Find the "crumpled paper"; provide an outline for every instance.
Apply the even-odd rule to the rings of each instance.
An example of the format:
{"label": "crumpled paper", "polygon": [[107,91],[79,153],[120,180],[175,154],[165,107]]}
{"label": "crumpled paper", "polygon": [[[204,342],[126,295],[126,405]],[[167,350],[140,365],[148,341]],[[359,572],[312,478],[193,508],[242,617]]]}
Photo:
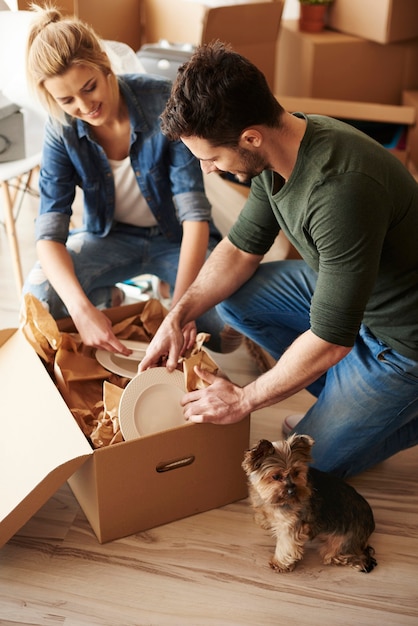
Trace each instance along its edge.
{"label": "crumpled paper", "polygon": [[20,325],[26,338],[40,357],[47,363],[53,362],[54,356],[61,343],[61,335],[56,322],[52,316],[46,310],[39,300],[30,294],[25,294],[20,315]]}
{"label": "crumpled paper", "polygon": [[124,389],[105,381],[103,385],[103,405],[96,426],[90,436],[92,443],[95,448],[114,444],[123,441],[123,439],[119,424],[119,415],[118,415],[120,399]]}
{"label": "crumpled paper", "polygon": [[196,365],[200,368],[216,375],[219,373],[219,369],[216,363],[206,351],[201,347],[208,336],[203,333],[197,335],[195,345],[188,355],[187,353],[182,361],[183,365],[183,370],[185,377],[185,387],[188,392],[204,388],[208,386],[208,383],[201,378],[195,373],[194,368]]}
{"label": "crumpled paper", "polygon": [[[90,440],[93,447],[98,448],[123,441],[119,425],[118,409],[121,396],[130,379],[115,374],[102,367],[95,358],[95,350],[83,344],[78,334],[61,332],[51,315],[33,295],[25,294],[21,317],[21,329],[26,338],[44,362],[45,366],[53,377],[60,392],[83,433]],[[141,312],[113,325],[112,330],[118,338],[148,342],[152,339],[167,312],[158,300],[150,300],[145,302]],[[187,392],[206,387],[207,383],[197,376],[194,370],[194,365],[218,375],[218,366],[202,346],[211,336],[205,333],[199,333],[192,349],[181,359]]]}

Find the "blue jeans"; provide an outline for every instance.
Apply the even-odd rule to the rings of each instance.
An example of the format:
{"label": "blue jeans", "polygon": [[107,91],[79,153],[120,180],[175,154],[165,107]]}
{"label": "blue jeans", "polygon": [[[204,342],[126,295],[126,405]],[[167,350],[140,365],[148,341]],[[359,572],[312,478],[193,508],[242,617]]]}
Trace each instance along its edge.
{"label": "blue jeans", "polygon": [[[105,237],[99,237],[91,233],[81,231],[71,234],[67,241],[67,249],[71,256],[77,277],[84,291],[92,303],[97,307],[104,308],[111,306],[111,296],[112,288],[115,284],[142,274],[153,274],[169,284],[172,292],[175,283],[180,250],[180,244],[169,242],[160,232],[158,227],[143,228],[119,224]],[[39,263],[35,263],[25,282],[23,293],[31,293],[47,306],[50,313],[56,320],[69,315],[64,304],[46,278]],[[211,334],[211,339],[207,346],[216,351],[220,351],[220,333],[225,324],[213,308],[197,320],[198,331],[203,331]],[[211,237],[208,253],[215,247],[217,240]]]}
{"label": "blue jeans", "polygon": [[[375,337],[368,328],[362,325],[353,349],[347,356],[311,385],[308,390],[318,398],[294,431],[313,436],[315,443],[313,449],[314,467],[346,477],[357,474],[400,451],[418,444],[418,363],[401,355]],[[262,264],[252,279],[216,308],[225,322],[249,337],[268,351],[275,359],[279,359],[283,352],[298,336],[309,328],[309,310],[317,275],[301,260],[290,260]]]}

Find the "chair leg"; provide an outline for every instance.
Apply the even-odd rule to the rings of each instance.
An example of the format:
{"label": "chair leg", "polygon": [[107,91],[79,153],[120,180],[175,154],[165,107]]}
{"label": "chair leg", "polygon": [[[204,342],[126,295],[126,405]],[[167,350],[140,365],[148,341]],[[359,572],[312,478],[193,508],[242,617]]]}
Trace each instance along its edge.
{"label": "chair leg", "polygon": [[8,183],[7,181],[2,181],[1,185],[3,189],[4,203],[5,225],[10,247],[13,267],[18,295],[20,300],[23,284],[23,276],[16,230],[15,221],[13,214],[13,203]]}

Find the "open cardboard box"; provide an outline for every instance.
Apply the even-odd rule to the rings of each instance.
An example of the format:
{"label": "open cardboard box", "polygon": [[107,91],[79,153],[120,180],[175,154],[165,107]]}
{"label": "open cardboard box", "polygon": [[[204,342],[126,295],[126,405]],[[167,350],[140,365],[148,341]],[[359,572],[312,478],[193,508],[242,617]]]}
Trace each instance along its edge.
{"label": "open cardboard box", "polygon": [[235,50],[249,59],[260,68],[272,89],[274,85],[276,47],[284,4],[283,0],[144,0],[146,41],[152,43],[164,40],[177,44],[190,44],[195,45],[208,43],[215,39],[230,43]]}
{"label": "open cardboard box", "polygon": [[403,105],[389,105],[364,102],[356,102],[311,98],[284,96],[278,95],[277,99],[285,109],[291,112],[299,111],[308,114],[318,114],[325,115],[346,121],[370,122],[403,126],[408,130],[403,148],[387,148],[406,165],[408,165],[409,155],[409,148],[408,133],[416,128],[417,114],[417,109],[411,100],[406,100],[407,104]]}
{"label": "open cardboard box", "polygon": [[[19,329],[0,330],[0,366],[3,434],[0,453],[0,470],[2,477],[0,504],[0,546],[4,545],[58,489],[67,480],[100,542],[106,542],[233,502],[247,496],[247,484],[241,465],[243,454],[249,443],[249,417],[234,425],[189,424],[134,440],[93,450],[83,434],[42,362]],[[139,312],[145,303],[110,309],[106,312],[113,323]],[[63,320],[59,325],[61,330],[67,332],[73,330],[71,320]]]}

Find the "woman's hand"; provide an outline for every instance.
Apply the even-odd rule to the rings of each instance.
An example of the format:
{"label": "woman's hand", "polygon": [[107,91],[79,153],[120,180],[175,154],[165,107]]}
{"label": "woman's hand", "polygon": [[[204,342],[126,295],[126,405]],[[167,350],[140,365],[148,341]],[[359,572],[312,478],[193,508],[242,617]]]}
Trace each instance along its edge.
{"label": "woman's hand", "polygon": [[87,346],[106,350],[115,353],[119,353],[129,357],[132,351],[124,346],[118,338],[114,334],[112,328],[112,323],[105,314],[92,305],[87,312],[84,308],[80,313],[72,311],[72,318],[81,338],[82,342]]}

